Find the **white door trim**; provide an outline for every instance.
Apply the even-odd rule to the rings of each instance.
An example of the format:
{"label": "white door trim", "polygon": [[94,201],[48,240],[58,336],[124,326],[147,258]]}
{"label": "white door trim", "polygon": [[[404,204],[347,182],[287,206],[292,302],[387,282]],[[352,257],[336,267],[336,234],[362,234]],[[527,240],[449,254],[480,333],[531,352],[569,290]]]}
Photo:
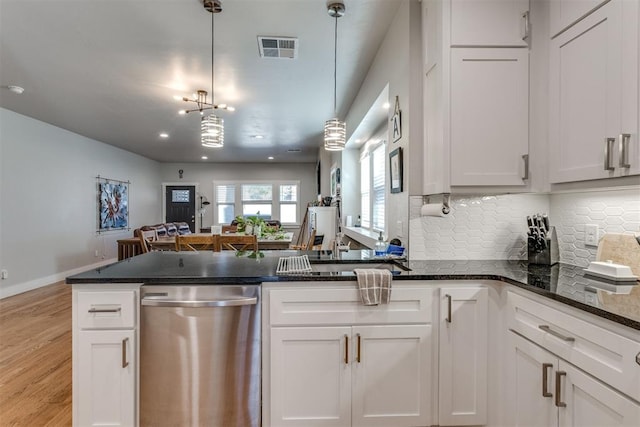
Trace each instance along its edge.
{"label": "white door trim", "polygon": [[162,182],[162,221],[166,224],[166,186],[191,186],[195,187],[195,196],[193,202],[194,211],[196,212],[196,219],[194,228],[196,233],[198,233],[201,227],[200,220],[197,210],[196,200],[198,196],[199,192],[199,182]]}

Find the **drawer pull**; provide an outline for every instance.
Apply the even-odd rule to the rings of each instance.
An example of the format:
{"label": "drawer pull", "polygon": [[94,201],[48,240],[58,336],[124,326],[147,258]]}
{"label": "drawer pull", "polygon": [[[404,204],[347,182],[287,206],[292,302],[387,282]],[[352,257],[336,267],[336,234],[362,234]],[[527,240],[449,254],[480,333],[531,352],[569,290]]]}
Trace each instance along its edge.
{"label": "drawer pull", "polygon": [[615,167],[612,165],[613,147],[617,139],[607,137],[605,139],[604,162],[604,171],[614,171]]}
{"label": "drawer pull", "polygon": [[348,335],[345,334],[344,336],[345,342],[345,350],[344,359],[344,363],[347,364],[349,363],[349,356],[348,358],[349,352],[348,348],[349,346]]}
{"label": "drawer pull", "polygon": [[543,363],[542,366],[542,396],[545,397],[551,397],[554,395],[548,391],[548,369],[553,367],[553,364],[549,363]]}
{"label": "drawer pull", "polygon": [[561,371],[557,371],[555,381],[556,381],[555,390],[556,394],[555,399],[555,405],[558,407],[565,407],[568,405],[564,402],[562,402],[561,393],[561,377],[566,376],[566,372]]}
{"label": "drawer pull", "polygon": [[104,309],[102,309],[92,308],[87,311],[90,313],[116,313],[121,311],[121,309],[119,306],[118,308]]}
{"label": "drawer pull", "polygon": [[128,360],[127,359],[127,345],[129,338],[124,338],[122,341],[122,368],[126,368],[129,364]]}
{"label": "drawer pull", "polygon": [[357,337],[357,359],[356,357],[357,363],[359,363],[361,362],[361,336],[358,332]]}
{"label": "drawer pull", "polygon": [[631,166],[629,159],[629,144],[631,136],[630,134],[620,134],[619,137],[620,141],[619,152],[619,166],[622,168],[630,168]]}
{"label": "drawer pull", "polygon": [[637,364],[640,365],[640,353],[637,354],[635,359]]}
{"label": "drawer pull", "polygon": [[574,342],[575,338],[563,335],[553,330],[547,325],[538,325],[539,329],[544,331],[564,341],[569,342]]}
{"label": "drawer pull", "polygon": [[452,321],[452,299],[451,295],[447,294],[445,296],[447,299],[447,315],[446,319],[445,319],[447,323],[451,323]]}

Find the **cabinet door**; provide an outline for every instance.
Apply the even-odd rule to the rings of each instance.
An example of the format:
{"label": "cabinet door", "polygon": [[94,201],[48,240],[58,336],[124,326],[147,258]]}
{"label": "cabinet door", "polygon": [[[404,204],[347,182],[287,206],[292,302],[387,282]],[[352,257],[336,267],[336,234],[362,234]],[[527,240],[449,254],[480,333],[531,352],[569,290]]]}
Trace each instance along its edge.
{"label": "cabinet door", "polygon": [[439,422],[440,426],[455,425],[482,425],[487,423],[487,386],[488,293],[487,288],[441,288],[440,300],[439,347],[440,351],[439,364]]}
{"label": "cabinet door", "polygon": [[554,405],[554,374],[557,369],[557,357],[514,333],[510,332],[507,360],[508,372],[505,377],[508,381],[507,388],[507,394],[510,400],[507,406],[508,418],[508,425],[516,427],[524,427],[553,426],[557,424],[557,409]]}
{"label": "cabinet door", "polygon": [[351,369],[347,352],[352,345],[350,327],[280,327],[271,329],[271,416],[270,425],[274,427],[287,426],[351,426]]}
{"label": "cabinet door", "polygon": [[352,379],[352,422],[354,427],[392,426],[397,427],[425,426],[431,424],[431,393],[430,386],[434,379],[431,373],[432,348],[431,339],[432,325],[386,325],[384,326],[362,326],[353,328]]}
{"label": "cabinet door", "polygon": [[136,404],[135,380],[136,376],[135,358],[135,332],[131,330],[120,330],[116,331],[107,330],[103,331],[80,331],[78,347],[78,389],[73,391],[73,398],[77,408],[77,420],[74,416],[74,425],[83,426],[132,426],[136,424],[135,412]]}
{"label": "cabinet door", "polygon": [[605,426],[609,427],[634,426],[640,425],[640,405],[566,362],[560,359],[558,372],[561,391],[559,398],[560,402],[567,405],[559,408],[559,423],[560,427],[569,426],[574,427]]}
{"label": "cabinet door", "polygon": [[451,50],[451,111],[450,134],[451,156],[451,185],[467,186],[488,185],[522,186],[528,183],[524,179],[524,163],[523,156],[528,154],[529,75],[528,71],[529,49],[506,49],[458,48]]}
{"label": "cabinet door", "polygon": [[527,46],[526,40],[524,40],[526,23],[524,15],[529,9],[529,0],[451,0],[451,46],[503,46],[518,47]]}
{"label": "cabinet door", "polygon": [[[549,120],[550,142],[550,182],[555,183],[614,177],[618,166],[617,160],[618,136],[623,133],[621,119],[623,112],[622,91],[631,89],[625,87],[622,78],[629,70],[622,70],[623,46],[623,1],[612,0],[551,41],[550,52],[550,116]],[[635,130],[629,130],[637,144],[637,123]],[[637,112],[637,80],[635,85],[635,107]],[[611,158],[607,162],[607,150]],[[637,32],[635,43],[637,51]],[[635,66],[637,79],[637,62]]]}

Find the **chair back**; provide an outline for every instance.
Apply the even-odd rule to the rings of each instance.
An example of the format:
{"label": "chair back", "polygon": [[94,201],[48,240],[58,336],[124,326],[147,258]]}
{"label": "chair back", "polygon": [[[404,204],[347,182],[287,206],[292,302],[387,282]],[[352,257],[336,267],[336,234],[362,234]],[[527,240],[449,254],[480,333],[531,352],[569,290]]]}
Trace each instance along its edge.
{"label": "chair back", "polygon": [[258,251],[258,244],[256,235],[225,235],[223,234],[219,236],[219,245],[221,250],[230,250],[241,251],[252,250],[256,252]]}
{"label": "chair back", "polygon": [[145,230],[139,229],[137,233],[140,243],[142,253],[149,253],[152,249],[152,242],[157,241],[158,237],[157,235],[157,231],[153,229],[149,230]]}
{"label": "chair back", "polygon": [[311,250],[313,246],[316,236],[316,230],[312,229],[310,233],[308,241],[300,245],[290,245],[290,249],[301,250]]}
{"label": "chair back", "polygon": [[202,250],[219,251],[218,235],[208,234],[199,235],[195,234],[189,235],[175,235],[175,247],[176,251],[197,251]]}

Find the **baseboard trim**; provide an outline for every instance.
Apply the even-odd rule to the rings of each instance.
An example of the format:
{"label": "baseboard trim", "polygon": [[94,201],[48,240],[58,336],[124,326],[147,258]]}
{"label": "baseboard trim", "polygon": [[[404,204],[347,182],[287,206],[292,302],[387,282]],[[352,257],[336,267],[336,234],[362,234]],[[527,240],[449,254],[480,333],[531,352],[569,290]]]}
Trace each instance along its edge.
{"label": "baseboard trim", "polygon": [[64,280],[66,277],[116,262],[118,260],[114,258],[96,263],[80,267],[33,280],[17,284],[12,285],[8,287],[0,287],[0,299],[2,299],[26,292]]}

